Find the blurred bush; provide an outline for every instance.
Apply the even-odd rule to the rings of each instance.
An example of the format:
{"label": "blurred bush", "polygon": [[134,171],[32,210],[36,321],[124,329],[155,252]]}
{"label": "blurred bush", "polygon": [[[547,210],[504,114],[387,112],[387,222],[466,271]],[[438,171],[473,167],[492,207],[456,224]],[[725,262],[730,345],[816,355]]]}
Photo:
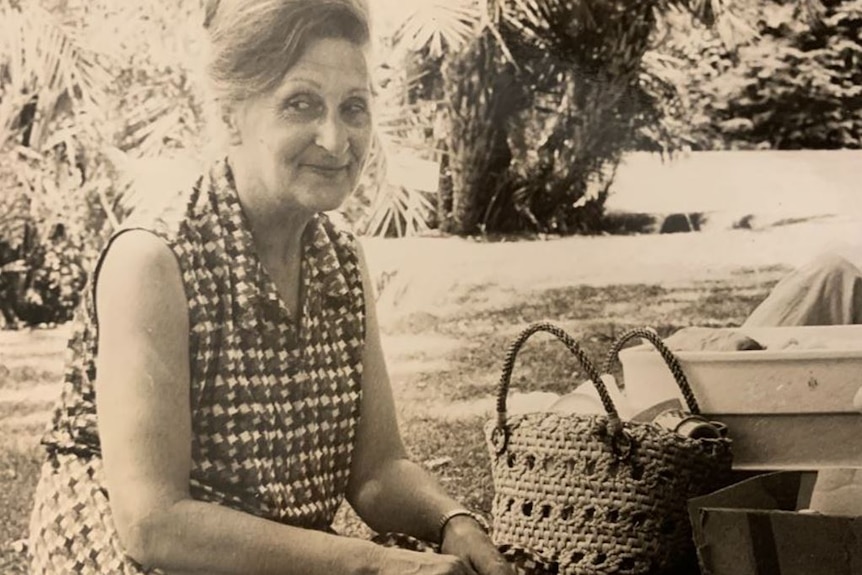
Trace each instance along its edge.
{"label": "blurred bush", "polygon": [[141,3],[125,3],[112,0],[0,0],[0,305],[5,326],[64,322],[79,300],[85,274],[103,241],[138,203],[152,201],[170,189],[142,190],[130,173],[141,162],[180,151],[201,155],[208,135],[202,131],[204,107],[195,70],[199,41],[201,3],[152,0]]}
{"label": "blurred bush", "polygon": [[699,25],[683,15],[677,15],[670,25],[669,38],[663,49],[679,59],[686,70],[684,89],[690,104],[683,137],[696,149],[833,149],[862,147],[862,3],[858,0],[792,1],[760,0],[756,2],[738,2],[744,18],[754,29],[757,35],[732,52],[728,50],[720,35]]}

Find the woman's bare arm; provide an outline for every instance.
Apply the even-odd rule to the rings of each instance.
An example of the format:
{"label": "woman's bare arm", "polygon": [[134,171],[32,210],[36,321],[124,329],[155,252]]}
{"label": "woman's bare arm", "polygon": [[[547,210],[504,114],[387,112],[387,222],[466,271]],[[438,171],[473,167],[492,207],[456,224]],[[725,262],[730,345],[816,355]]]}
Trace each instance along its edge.
{"label": "woman's bare arm", "polygon": [[365,348],[363,358],[363,392],[361,406],[361,417],[348,494],[348,500],[363,520],[378,532],[397,532],[408,533],[427,541],[439,542],[438,518],[448,511],[460,507],[457,501],[448,496],[434,478],[422,468],[408,459],[399,431],[390,381],[382,349],[371,284],[364,258],[360,251],[360,267],[362,271],[366,305]]}
{"label": "woman's bare arm", "polygon": [[191,428],[188,342],[189,322],[180,271],[173,254],[160,240],[147,232],[130,231],[117,238],[106,256],[98,280],[96,301],[99,321],[99,347],[96,388],[99,429],[111,506],[120,538],[129,555],[147,567],[157,567],[169,572],[291,574],[373,573],[378,569],[382,551],[371,543],[286,526],[225,507],[193,500],[189,495]]}
{"label": "woman's bare arm", "polygon": [[443,543],[443,551],[458,555],[480,575],[504,575],[511,572],[476,522],[468,516],[459,516],[448,522],[445,534],[440,532],[440,519],[448,512],[462,506],[448,495],[433,476],[407,457],[398,427],[391,386],[382,349],[371,283],[364,258],[360,251],[360,266],[362,270],[366,304],[366,329],[363,374],[363,393],[359,431],[347,499],[364,521],[377,531],[407,533],[427,541]]}

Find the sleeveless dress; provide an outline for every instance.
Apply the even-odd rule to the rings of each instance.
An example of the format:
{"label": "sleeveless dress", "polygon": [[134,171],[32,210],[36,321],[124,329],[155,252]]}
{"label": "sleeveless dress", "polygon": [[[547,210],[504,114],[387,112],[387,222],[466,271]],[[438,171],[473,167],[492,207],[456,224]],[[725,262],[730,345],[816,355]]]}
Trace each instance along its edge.
{"label": "sleeveless dress", "polygon": [[[254,250],[251,232],[237,196],[229,165],[222,159],[191,190],[175,195],[159,209],[136,215],[114,237],[130,229],[143,229],[158,236],[171,248],[179,263],[188,304],[192,435],[191,495],[196,499],[221,504],[262,518],[311,529],[328,530],[346,490],[358,423],[365,327],[364,295],[355,241],[348,233],[336,230],[325,215],[317,215],[308,225],[303,236],[301,311],[297,318],[286,309]],[[33,575],[61,573],[134,575],[148,572],[125,554],[113,523],[104,478],[97,427],[94,384],[98,326],[91,287],[69,342],[64,384],[51,422],[42,442],[47,451],[31,517],[29,550]]]}

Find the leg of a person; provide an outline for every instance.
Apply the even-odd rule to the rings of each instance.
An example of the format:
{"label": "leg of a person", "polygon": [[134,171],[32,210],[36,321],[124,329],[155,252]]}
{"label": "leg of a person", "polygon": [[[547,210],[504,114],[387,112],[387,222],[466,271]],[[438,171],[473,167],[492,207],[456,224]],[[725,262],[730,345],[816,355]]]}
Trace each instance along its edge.
{"label": "leg of a person", "polygon": [[788,275],[778,283],[770,294],[752,313],[745,322],[743,326],[756,327],[818,325],[841,325],[862,323],[862,270],[838,253],[827,253]]}

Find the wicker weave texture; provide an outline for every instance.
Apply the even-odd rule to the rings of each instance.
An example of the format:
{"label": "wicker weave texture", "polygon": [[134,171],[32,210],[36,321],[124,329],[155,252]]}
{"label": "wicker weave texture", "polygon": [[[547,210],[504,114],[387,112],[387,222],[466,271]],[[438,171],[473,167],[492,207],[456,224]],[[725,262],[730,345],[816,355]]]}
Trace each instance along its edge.
{"label": "wicker weave texture", "polygon": [[[510,544],[532,549],[558,560],[561,574],[641,574],[667,569],[691,548],[691,534],[687,511],[687,499],[723,485],[731,467],[730,440],[693,440],[650,424],[623,424],[632,439],[632,451],[626,459],[613,452],[607,417],[536,413],[509,417],[509,442],[505,451],[491,458],[496,498],[493,503],[494,537],[497,544]],[[494,440],[495,421],[485,426],[489,450],[494,455],[497,445]]]}
{"label": "wicker weave texture", "polygon": [[[563,574],[580,575],[624,574],[629,575],[665,572],[688,562],[693,556],[686,500],[725,485],[732,464],[731,443],[728,439],[691,439],[651,423],[623,422],[599,373],[577,342],[559,326],[544,322],[528,326],[512,343],[505,358],[497,392],[497,418],[485,427],[495,489],[493,506],[494,538],[499,545],[511,544],[550,559]],[[509,417],[506,403],[511,377],[519,350],[530,337],[543,331],[563,342],[595,386],[607,415],[535,413]],[[638,338],[647,340],[661,353],[692,413],[699,414],[699,407],[678,361],[654,331],[637,327],[622,334],[611,347],[604,366],[606,373],[617,359],[619,350],[629,341]]]}

